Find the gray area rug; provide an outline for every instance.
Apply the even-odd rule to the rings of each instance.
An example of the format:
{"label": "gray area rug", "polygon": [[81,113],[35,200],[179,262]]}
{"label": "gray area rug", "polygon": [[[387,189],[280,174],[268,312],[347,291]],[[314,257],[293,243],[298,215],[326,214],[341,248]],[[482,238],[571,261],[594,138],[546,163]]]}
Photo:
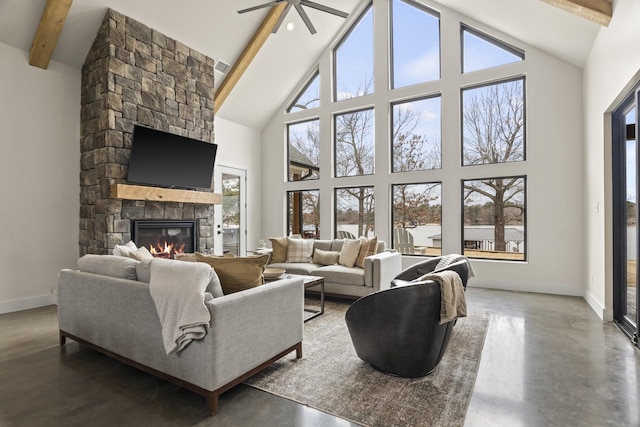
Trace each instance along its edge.
{"label": "gray area rug", "polygon": [[292,400],[365,426],[463,426],[468,405],[473,390],[489,320],[489,314],[470,311],[469,317],[459,319],[454,329],[446,352],[441,362],[432,374],[421,378],[407,379],[384,374],[374,369],[357,357],[350,338],[344,316],[349,304],[327,301],[324,314],[305,323],[302,360],[289,355],[248,380],[245,384]]}

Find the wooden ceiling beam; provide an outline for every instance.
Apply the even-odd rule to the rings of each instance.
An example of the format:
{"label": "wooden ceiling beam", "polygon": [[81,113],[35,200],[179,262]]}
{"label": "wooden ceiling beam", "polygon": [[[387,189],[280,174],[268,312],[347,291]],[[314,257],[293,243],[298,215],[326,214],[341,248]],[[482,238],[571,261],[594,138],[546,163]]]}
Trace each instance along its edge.
{"label": "wooden ceiling beam", "polygon": [[608,26],[612,18],[612,0],[540,0],[544,2],[581,17],[592,21],[606,27]]}
{"label": "wooden ceiling beam", "polygon": [[214,114],[218,111],[252,61],[260,50],[270,34],[287,4],[287,2],[281,2],[271,8],[267,15],[235,63],[231,68],[226,77],[216,92],[214,100]]}
{"label": "wooden ceiling beam", "polygon": [[30,49],[29,64],[40,68],[47,69],[60,34],[64,26],[67,15],[73,0],[48,0],[44,10]]}

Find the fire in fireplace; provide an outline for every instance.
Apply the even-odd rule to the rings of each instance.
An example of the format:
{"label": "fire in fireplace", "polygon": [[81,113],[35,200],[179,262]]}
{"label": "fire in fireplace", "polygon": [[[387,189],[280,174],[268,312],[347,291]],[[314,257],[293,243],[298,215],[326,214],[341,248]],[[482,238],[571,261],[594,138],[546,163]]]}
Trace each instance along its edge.
{"label": "fire in fireplace", "polygon": [[132,239],[138,247],[144,246],[156,257],[169,258],[173,258],[176,253],[191,253],[197,251],[197,232],[195,220],[132,220]]}

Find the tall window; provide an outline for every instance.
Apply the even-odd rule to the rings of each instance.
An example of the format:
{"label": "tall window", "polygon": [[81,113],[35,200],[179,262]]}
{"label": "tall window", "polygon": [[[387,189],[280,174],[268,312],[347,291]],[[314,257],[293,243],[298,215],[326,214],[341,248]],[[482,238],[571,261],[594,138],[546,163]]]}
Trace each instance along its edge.
{"label": "tall window", "polygon": [[518,260],[522,261],[526,260],[525,228],[526,210],[525,179],[524,175],[511,177],[493,178],[463,181],[463,204],[464,208],[463,219],[463,241],[464,255],[475,258]]}
{"label": "tall window", "polygon": [[416,184],[396,184],[392,186],[393,201],[392,207],[393,229],[393,248],[404,254],[441,255],[442,240],[441,183],[418,183]]}
{"label": "tall window", "polygon": [[287,109],[288,113],[302,110],[306,110],[316,108],[320,105],[319,85],[320,79],[317,71],[312,78],[298,95],[292,104]]}
{"label": "tall window", "polygon": [[320,150],[319,127],[319,119],[306,121],[288,125],[288,155],[289,181],[296,181],[314,179],[318,179],[320,175],[319,160]]}
{"label": "tall window", "polygon": [[363,96],[373,92],[373,55],[374,51],[373,40],[373,7],[369,6],[351,30],[334,51],[335,59],[335,75],[334,98],[337,101]]}
{"label": "tall window", "polygon": [[524,60],[524,52],[483,33],[463,25],[461,26],[463,59],[462,67],[463,73],[465,73]]}
{"label": "tall window", "polygon": [[392,104],[392,172],[403,172],[436,169],[441,168],[441,107],[440,96],[435,97],[408,101]]}
{"label": "tall window", "polygon": [[515,80],[474,87],[462,90],[462,125],[463,147],[463,166],[473,165],[501,163],[520,161],[525,160],[525,114],[524,91],[524,77]]}
{"label": "tall window", "polygon": [[392,48],[391,52],[392,60],[392,88],[397,88],[419,83],[440,79],[440,38],[439,17],[438,13],[412,1],[400,0],[392,0]]}
{"label": "tall window", "polygon": [[[380,191],[385,185],[383,215],[388,224],[378,231],[391,247],[409,256],[432,256],[442,254],[442,248],[480,258],[522,261],[526,259],[525,200],[526,171],[530,169],[526,162],[526,74],[525,51],[511,40],[502,40],[461,22],[459,13],[442,6],[428,6],[421,0],[367,0],[349,22],[349,27],[322,56],[299,85],[282,114],[287,133],[288,177],[283,186],[289,201],[289,231],[312,229],[311,213],[304,213],[301,201],[314,195],[332,200],[334,218],[323,218],[325,238],[329,237],[326,222],[332,222],[332,232],[343,239],[374,235],[374,186]],[[464,218],[462,234],[447,232],[447,223],[454,218]],[[446,55],[443,46],[460,48]],[[318,184],[306,185],[299,181],[316,179]],[[496,173],[506,166],[509,172]],[[442,219],[442,211],[452,214]]]}
{"label": "tall window", "polygon": [[374,213],[375,204],[373,187],[352,187],[350,188],[339,188],[335,189],[335,195],[336,217],[335,221],[336,227],[336,237],[353,239],[360,236],[371,237],[375,235]]}
{"label": "tall window", "polygon": [[370,175],[374,173],[374,111],[373,108],[335,115],[335,176],[340,177]]}
{"label": "tall window", "polygon": [[319,236],[320,227],[319,202],[319,190],[304,190],[300,191],[288,191],[288,235],[299,234],[304,238],[315,238]]}

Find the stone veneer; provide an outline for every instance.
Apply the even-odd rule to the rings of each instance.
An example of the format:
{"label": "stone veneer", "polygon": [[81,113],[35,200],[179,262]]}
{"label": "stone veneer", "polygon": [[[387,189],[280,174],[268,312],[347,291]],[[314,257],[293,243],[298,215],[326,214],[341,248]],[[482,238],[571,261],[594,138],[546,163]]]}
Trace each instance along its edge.
{"label": "stone veneer", "polygon": [[198,226],[198,250],[203,251],[213,248],[213,205],[122,200],[110,198],[110,186],[114,183],[126,183],[130,150],[134,125],[138,124],[208,142],[213,142],[214,134],[214,60],[128,17],[109,9],[106,14],[82,68],[81,123],[80,221],[79,246],[80,257],[87,253],[107,254],[117,244],[123,244],[131,239],[131,219],[196,219]]}

